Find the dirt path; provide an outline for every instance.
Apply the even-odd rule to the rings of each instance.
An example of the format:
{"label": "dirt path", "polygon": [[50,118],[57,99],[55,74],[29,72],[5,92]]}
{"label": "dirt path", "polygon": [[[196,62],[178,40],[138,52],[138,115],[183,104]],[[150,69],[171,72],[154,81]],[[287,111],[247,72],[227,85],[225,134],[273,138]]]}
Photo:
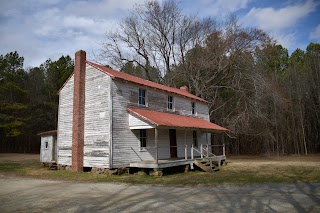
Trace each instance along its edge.
{"label": "dirt path", "polygon": [[189,187],[141,185],[132,185],[108,183],[80,183],[31,179],[0,177],[0,212],[142,212],[234,212],[320,212],[320,183],[314,184],[267,184],[244,186],[234,186],[230,185],[222,186],[203,186]]}

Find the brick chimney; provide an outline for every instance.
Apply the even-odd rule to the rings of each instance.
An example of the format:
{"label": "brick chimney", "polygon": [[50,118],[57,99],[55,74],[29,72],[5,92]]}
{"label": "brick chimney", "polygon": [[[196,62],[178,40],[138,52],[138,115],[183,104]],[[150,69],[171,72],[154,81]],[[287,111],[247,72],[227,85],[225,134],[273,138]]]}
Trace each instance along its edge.
{"label": "brick chimney", "polygon": [[183,86],[181,87],[180,88],[180,89],[185,91],[188,92],[188,87],[187,86]]}
{"label": "brick chimney", "polygon": [[77,172],[83,171],[83,166],[84,144],[84,125],[85,103],[85,83],[86,61],[86,52],[82,50],[77,51],[75,54],[74,81],[74,85],[73,108],[73,116],[72,139],[72,171],[79,171]]}

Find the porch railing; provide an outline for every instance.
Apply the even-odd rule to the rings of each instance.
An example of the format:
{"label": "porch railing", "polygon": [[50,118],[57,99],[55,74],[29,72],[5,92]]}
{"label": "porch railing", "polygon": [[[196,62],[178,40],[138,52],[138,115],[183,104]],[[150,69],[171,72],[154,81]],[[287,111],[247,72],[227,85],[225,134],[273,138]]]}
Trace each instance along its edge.
{"label": "porch railing", "polygon": [[[221,147],[222,149],[222,155],[225,156],[225,145],[216,145],[202,144],[201,143],[199,147],[195,147],[194,148],[193,143],[190,148],[190,159],[194,159],[195,153],[201,154],[200,155],[201,158],[207,157],[211,157],[218,156],[209,150],[211,150],[215,147]],[[156,151],[156,161],[158,164],[158,150],[162,148],[167,148],[169,149],[169,153],[171,148],[176,148],[178,151],[178,146],[157,146],[159,147],[154,146],[150,147],[141,147],[140,151],[145,150],[151,149],[155,149]],[[186,144],[184,148],[184,157],[187,161],[188,157],[188,145]],[[131,146],[131,148],[140,159],[139,154],[135,152],[133,148]]]}
{"label": "porch railing", "polygon": [[199,153],[201,158],[207,157],[211,157],[218,156],[216,155],[212,152],[209,151],[210,146],[211,148],[216,147],[222,147],[222,155],[225,156],[225,147],[224,143],[223,145],[208,145],[200,144],[200,145],[199,149],[193,146],[193,143],[191,146],[191,159],[194,159],[194,152],[195,152]]}

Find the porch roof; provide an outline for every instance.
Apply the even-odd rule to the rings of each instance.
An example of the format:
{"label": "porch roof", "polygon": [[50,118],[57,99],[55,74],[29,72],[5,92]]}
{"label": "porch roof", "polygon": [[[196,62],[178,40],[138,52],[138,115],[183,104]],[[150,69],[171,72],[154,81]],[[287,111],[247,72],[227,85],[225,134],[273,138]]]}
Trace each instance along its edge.
{"label": "porch roof", "polygon": [[227,129],[216,124],[210,122],[204,119],[188,116],[179,115],[175,114],[155,111],[143,109],[133,108],[128,108],[129,113],[130,113],[138,117],[138,118],[151,124],[160,127],[168,127],[187,128],[202,129],[214,131],[226,131]]}

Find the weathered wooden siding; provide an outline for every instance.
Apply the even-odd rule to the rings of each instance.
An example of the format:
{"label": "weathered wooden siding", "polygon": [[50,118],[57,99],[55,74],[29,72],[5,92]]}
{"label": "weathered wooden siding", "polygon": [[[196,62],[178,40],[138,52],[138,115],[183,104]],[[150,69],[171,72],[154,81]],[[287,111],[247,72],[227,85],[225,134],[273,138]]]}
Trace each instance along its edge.
{"label": "weathered wooden siding", "polygon": [[[56,144],[55,138],[51,135],[47,135],[49,136],[41,136],[41,140],[40,157],[40,162],[45,162],[43,163],[50,162],[53,160],[57,160],[55,158],[55,142]],[[46,142],[48,143],[48,147],[46,149]]]}
{"label": "weathered wooden siding", "polygon": [[[94,167],[109,168],[109,157],[110,149],[109,151],[110,138],[109,133],[110,125],[109,105],[110,77],[100,71],[95,69],[88,65],[86,67],[85,100],[85,118],[84,141],[84,167]],[[58,131],[58,164],[67,165],[71,165],[72,155],[71,149],[72,147],[72,132],[73,110],[73,88],[74,82],[73,75],[59,93],[59,108]]]}
{"label": "weathered wooden siding", "polygon": [[127,106],[138,106],[138,102],[130,102],[130,100],[138,100],[132,96],[138,95],[138,87],[133,84],[114,79],[112,85],[112,92],[113,104],[112,109],[113,121],[112,119],[113,124],[112,129],[113,129],[112,140],[112,164],[114,168],[120,167],[128,164],[135,161],[149,160],[153,159],[149,152],[144,150],[140,151],[140,143],[139,139],[138,130],[131,130],[129,127],[129,114],[127,111]]}
{"label": "weathered wooden siding", "polygon": [[[133,83],[129,82],[123,83],[127,86],[123,88],[130,90],[127,91],[126,104],[127,106],[136,107],[140,107],[138,104],[138,92],[139,88],[146,90],[146,105],[147,109],[165,112],[168,112],[177,114],[190,116],[194,116],[205,119],[209,119],[208,110],[208,105],[205,103],[171,93],[166,92],[152,88],[137,85]],[[167,101],[168,95],[173,96],[174,100],[173,107],[172,111],[167,109]],[[192,115],[192,110],[191,103],[195,101],[196,107],[196,111],[195,115]],[[123,95],[123,91],[120,89],[116,91],[113,95],[121,96]],[[120,80],[115,81],[120,82],[116,84],[121,84]]]}
{"label": "weathered wooden siding", "polygon": [[162,91],[151,88],[146,88],[147,92],[147,96],[148,108],[152,110],[154,110],[166,112],[167,110],[167,97],[169,93],[162,92]]}
{"label": "weathered wooden siding", "polygon": [[[133,83],[111,78],[104,73],[97,70],[89,65],[86,65],[86,72],[85,130],[84,157],[84,167],[93,167],[116,168],[128,164],[133,161],[150,160],[155,159],[154,138],[154,129],[148,129],[147,133],[149,148],[140,149],[139,130],[130,130],[129,122],[135,125],[142,124],[136,117],[129,115],[127,111],[127,107],[145,107],[138,105],[138,88],[146,89],[146,100],[148,109],[167,112],[169,111],[177,114],[200,117],[208,120],[208,108],[207,104],[177,95],[152,88],[141,87]],[[72,129],[73,97],[73,75],[60,92],[59,103],[58,136],[58,164],[71,165]],[[159,144],[159,158],[162,159],[170,158],[169,137],[169,129],[159,129],[158,146]],[[184,131],[177,131],[178,157],[184,157]],[[170,95],[174,97],[174,110],[167,110],[167,96]],[[188,148],[192,143],[192,131],[188,131],[187,136]],[[196,114],[192,115],[191,110],[191,102],[196,102]],[[144,128],[153,128],[149,124],[143,123]],[[109,164],[110,156],[111,152],[113,157],[111,160],[112,165]],[[112,93],[110,98],[110,88]],[[112,143],[112,149],[109,148]],[[113,130],[111,135],[110,129]],[[110,106],[110,99],[112,103]]]}
{"label": "weathered wooden siding", "polygon": [[[167,112],[183,115],[192,116],[194,116],[205,119],[209,120],[208,111],[208,105],[205,103],[187,98],[181,96],[150,88],[146,88],[147,92],[147,96],[148,108],[152,110]],[[167,101],[168,95],[173,96],[174,100],[173,103],[173,109],[168,111],[167,106]],[[196,107],[196,111],[195,115],[192,115],[192,109],[191,102],[195,102]]]}
{"label": "weathered wooden siding", "polygon": [[130,129],[148,129],[155,128],[149,124],[148,123],[143,121],[139,118],[134,115],[129,114],[129,125]]}
{"label": "weathered wooden siding", "polygon": [[72,75],[71,77],[61,90],[59,94],[59,100],[58,123],[58,131],[57,136],[58,156],[57,163],[63,165],[71,165],[72,147],[72,133],[73,111],[73,99],[74,83],[74,79]]}
{"label": "weathered wooden siding", "polygon": [[104,73],[94,68],[87,64],[86,69],[85,96],[85,116],[84,139],[84,167],[90,167],[109,168],[109,156],[110,152],[109,148],[110,142],[110,125],[109,102],[110,81],[110,77]]}
{"label": "weathered wooden siding", "polygon": [[[209,119],[208,112],[208,108],[207,104],[202,102],[196,101],[180,96],[176,96],[175,99],[174,103],[175,107],[175,111],[179,113],[178,114],[189,116],[193,116],[208,120]],[[192,115],[192,107],[191,103],[194,102],[195,104],[195,113],[196,114]]]}
{"label": "weathered wooden siding", "polygon": [[[155,159],[155,155],[156,151],[154,147],[154,129],[147,129],[147,148],[140,149],[139,130],[130,130],[129,119],[131,123],[141,124],[138,119],[128,113],[127,108],[130,107],[146,107],[138,105],[138,88],[146,89],[147,93],[146,97],[147,103],[146,109],[167,112],[167,96],[170,95],[174,96],[174,113],[191,116],[191,104],[192,100],[181,96],[176,96],[170,93],[166,93],[159,90],[152,89],[115,79],[112,86],[113,107],[113,167],[118,167],[129,164],[130,162]],[[170,152],[169,129],[158,129],[158,153],[159,159],[166,159],[170,158]],[[184,130],[178,130],[177,133],[178,157],[184,157],[184,149],[185,145],[184,134]],[[196,101],[196,116],[201,118],[208,119],[207,104]],[[192,142],[192,130],[187,131],[188,155],[190,158],[190,149]],[[199,145],[200,141],[206,144],[205,138],[199,132]]]}
{"label": "weathered wooden siding", "polygon": [[[191,146],[193,143],[193,130],[186,130],[186,141],[185,138],[185,130],[181,129],[178,129],[177,132],[177,144],[178,148],[177,151],[178,157],[185,157],[185,140],[187,144],[187,155],[189,159],[191,156]],[[206,136],[207,135],[209,141],[210,136],[209,135],[211,134],[198,131],[198,145],[200,148],[200,144],[207,145]],[[198,156],[201,155],[196,152],[194,152],[194,156]]]}

